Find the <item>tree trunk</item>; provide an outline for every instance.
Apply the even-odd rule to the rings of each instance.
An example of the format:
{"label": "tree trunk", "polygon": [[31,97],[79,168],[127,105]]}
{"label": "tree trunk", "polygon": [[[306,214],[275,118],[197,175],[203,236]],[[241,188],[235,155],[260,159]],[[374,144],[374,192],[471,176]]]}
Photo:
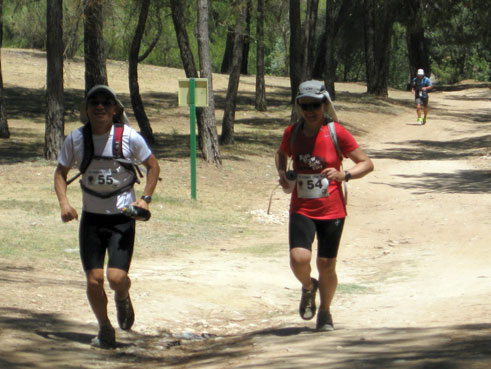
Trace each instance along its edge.
{"label": "tree trunk", "polygon": [[267,111],[267,105],[265,88],[264,65],[264,45],[263,41],[264,37],[264,0],[258,0],[257,7],[256,40],[257,38],[256,51],[256,80],[255,103],[255,108],[259,111]]}
{"label": "tree trunk", "polygon": [[154,38],[150,44],[144,52],[138,56],[138,63],[140,63],[144,61],[150,54],[156,46],[161,36],[163,28],[163,25],[160,13],[161,11],[161,4],[162,3],[158,2],[155,5],[156,9],[155,10],[155,15],[157,19],[157,32]]}
{"label": "tree trunk", "polygon": [[[221,165],[221,159],[216,128],[214,101],[212,82],[211,61],[209,50],[208,21],[208,0],[198,0],[198,47],[202,78],[208,78],[208,91],[209,103],[208,107],[196,108],[196,114],[197,120],[199,145],[204,159],[208,162],[214,162]],[[183,13],[181,0],[172,0],[170,1],[173,20],[180,51],[181,58],[187,78],[198,78],[198,73],[192,52],[186,28],[186,23]]]}
{"label": "tree trunk", "polygon": [[197,78],[198,74],[196,66],[192,52],[186,28],[186,22],[183,13],[181,0],[172,0],[170,1],[172,17],[176,34],[177,41],[179,46],[181,59],[183,64],[183,67],[188,78]]}
{"label": "tree trunk", "polygon": [[227,74],[231,72],[232,65],[233,51],[235,37],[235,33],[233,28],[229,25],[227,32],[226,44],[224,54],[221,65],[220,72],[224,74]]}
{"label": "tree trunk", "polygon": [[47,103],[45,133],[44,158],[48,160],[56,160],[64,139],[64,112],[63,67],[63,26],[62,22],[63,18],[63,4],[62,0],[49,0],[47,4],[47,93],[46,91]]}
{"label": "tree trunk", "polygon": [[250,45],[250,41],[251,37],[250,36],[252,5],[252,0],[246,0],[246,25],[242,57],[241,74],[248,75],[248,60]]}
{"label": "tree trunk", "polygon": [[365,48],[367,93],[379,96],[388,96],[388,84],[390,44],[394,19],[393,15],[389,7],[388,0],[364,0],[364,6]]}
{"label": "tree trunk", "polygon": [[146,139],[149,144],[155,144],[155,139],[151,126],[145,111],[139,89],[138,76],[138,63],[140,47],[144,32],[149,10],[150,0],[141,0],[141,6],[139,20],[135,32],[129,55],[129,84],[132,107],[143,137]]}
{"label": "tree trunk", "polygon": [[290,73],[291,95],[291,102],[294,103],[298,87],[301,82],[303,72],[302,70],[302,61],[301,32],[300,5],[299,0],[289,0],[289,9],[290,31],[290,48],[289,52],[290,58]]}
{"label": "tree trunk", "polygon": [[233,51],[232,67],[231,70],[226,97],[223,121],[222,124],[222,131],[220,139],[220,144],[231,144],[234,140],[234,125],[236,106],[236,102],[240,78],[240,72],[242,61],[243,44],[244,40],[243,29],[246,10],[243,2],[239,1],[238,6],[238,15],[235,30],[235,37]]}
{"label": "tree trunk", "polygon": [[301,81],[308,80],[312,78],[313,63],[314,55],[315,32],[317,20],[318,0],[308,0],[307,5],[306,16],[303,27],[303,32],[302,43],[303,47],[302,54]]}
{"label": "tree trunk", "polygon": [[431,68],[430,64],[427,44],[425,38],[423,21],[424,17],[424,13],[422,0],[406,0],[407,8],[409,9],[410,15],[406,27],[406,36],[410,73],[410,77],[415,77],[418,69],[423,68],[428,76],[431,72]]}
{"label": "tree trunk", "polygon": [[338,37],[339,31],[352,8],[353,3],[352,0],[346,0],[339,4],[339,2],[334,0],[327,0],[326,5],[325,28],[319,40],[318,52],[316,58],[313,74],[313,78],[324,80],[326,88],[334,101],[335,97],[335,89],[336,71],[338,63],[338,53],[336,49],[336,38]]}
{"label": "tree trunk", "polygon": [[[6,114],[4,96],[3,80],[1,64],[1,52],[0,55],[0,138],[9,138],[10,134]],[[2,47],[3,37],[3,0],[0,0],[0,52]]]}
{"label": "tree trunk", "polygon": [[86,92],[96,84],[108,84],[106,66],[106,61],[104,48],[103,27],[103,16],[102,12],[104,0],[84,0],[84,49],[85,71],[85,86]]}
{"label": "tree trunk", "polygon": [[216,126],[214,97],[211,61],[209,42],[209,35],[208,31],[209,23],[208,18],[209,8],[208,0],[198,0],[198,46],[200,65],[200,77],[208,79],[208,91],[209,103],[208,107],[198,108],[197,111],[198,118],[202,121],[202,128],[199,137],[204,159],[208,162],[213,162],[219,165],[222,165],[219,143]]}
{"label": "tree trunk", "polygon": [[336,31],[334,21],[335,23],[335,5],[332,0],[326,0],[326,14],[325,37],[326,35],[325,44],[325,57],[324,55],[325,65],[324,71],[325,79],[324,77],[325,86],[330,95],[332,99],[335,99],[335,91],[336,69],[337,65],[335,55],[335,39]]}

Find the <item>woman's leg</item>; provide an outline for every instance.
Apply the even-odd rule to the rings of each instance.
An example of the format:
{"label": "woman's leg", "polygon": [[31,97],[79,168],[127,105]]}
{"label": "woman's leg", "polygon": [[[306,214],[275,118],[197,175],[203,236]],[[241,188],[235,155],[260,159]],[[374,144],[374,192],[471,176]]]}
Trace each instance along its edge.
{"label": "woman's leg", "polygon": [[320,305],[319,310],[329,310],[332,301],[338,284],[338,280],[336,270],[336,258],[326,258],[319,257],[317,260],[317,266],[319,273],[319,283]]}

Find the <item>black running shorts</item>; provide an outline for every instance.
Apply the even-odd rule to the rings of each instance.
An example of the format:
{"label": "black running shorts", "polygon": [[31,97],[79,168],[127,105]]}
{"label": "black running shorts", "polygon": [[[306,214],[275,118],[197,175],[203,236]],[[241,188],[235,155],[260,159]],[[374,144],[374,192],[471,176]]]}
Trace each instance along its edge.
{"label": "black running shorts", "polygon": [[416,97],[415,99],[415,103],[418,105],[423,105],[424,107],[428,106],[428,101],[429,101],[428,97],[424,98],[422,97]]}
{"label": "black running shorts", "polygon": [[80,223],[79,236],[80,254],[84,270],[98,269],[104,267],[104,263],[106,251],[108,255],[108,267],[112,268],[116,268],[128,271],[130,266],[132,257],[135,237],[135,220],[122,214],[108,215],[83,212]]}
{"label": "black running shorts", "polygon": [[312,245],[315,235],[317,234],[318,245],[317,252],[318,257],[329,258],[336,258],[344,225],[345,218],[334,219],[330,220],[320,220],[312,219],[300,214],[291,214],[289,224],[289,237],[290,249],[297,247],[306,248],[304,249],[312,250]]}

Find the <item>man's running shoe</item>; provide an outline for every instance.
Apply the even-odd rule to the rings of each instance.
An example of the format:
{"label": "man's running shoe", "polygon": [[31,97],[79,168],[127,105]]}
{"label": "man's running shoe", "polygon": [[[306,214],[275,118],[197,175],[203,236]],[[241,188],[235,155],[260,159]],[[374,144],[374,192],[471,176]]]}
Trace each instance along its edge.
{"label": "man's running shoe", "polygon": [[315,316],[316,310],[316,303],[315,301],[316,297],[316,293],[318,289],[318,282],[315,278],[311,278],[313,286],[311,290],[307,290],[302,287],[302,294],[299,309],[299,313],[302,319],[306,320],[310,320]]}
{"label": "man's running shoe", "polygon": [[134,322],[135,315],[134,311],[129,294],[124,300],[117,300],[115,297],[115,302],[117,311],[117,315],[119,327],[124,330],[130,330]]}
{"label": "man's running shoe", "polygon": [[422,125],[426,124],[427,120],[426,116],[425,118],[424,116],[422,124],[424,124]]}
{"label": "man's running shoe", "polygon": [[423,119],[424,118],[418,118],[417,124],[418,122],[419,125],[423,125],[424,124]]}
{"label": "man's running shoe", "polygon": [[319,310],[317,317],[316,330],[319,331],[333,331],[334,329],[331,313],[327,310]]}
{"label": "man's running shoe", "polygon": [[92,339],[91,344],[94,346],[107,349],[116,348],[115,330],[110,323],[100,326],[98,335]]}

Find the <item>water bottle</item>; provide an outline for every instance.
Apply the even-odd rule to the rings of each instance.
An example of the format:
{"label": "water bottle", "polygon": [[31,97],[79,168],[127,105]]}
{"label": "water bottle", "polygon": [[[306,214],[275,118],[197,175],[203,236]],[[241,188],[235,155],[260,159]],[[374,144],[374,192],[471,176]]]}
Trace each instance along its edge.
{"label": "water bottle", "polygon": [[291,170],[290,170],[286,172],[286,176],[289,186],[287,189],[283,188],[283,191],[288,194],[292,193],[295,187],[296,183],[297,176],[295,171]]}
{"label": "water bottle", "polygon": [[151,215],[150,211],[140,207],[132,205],[128,205],[122,209],[122,213],[136,220],[147,221],[150,219]]}

